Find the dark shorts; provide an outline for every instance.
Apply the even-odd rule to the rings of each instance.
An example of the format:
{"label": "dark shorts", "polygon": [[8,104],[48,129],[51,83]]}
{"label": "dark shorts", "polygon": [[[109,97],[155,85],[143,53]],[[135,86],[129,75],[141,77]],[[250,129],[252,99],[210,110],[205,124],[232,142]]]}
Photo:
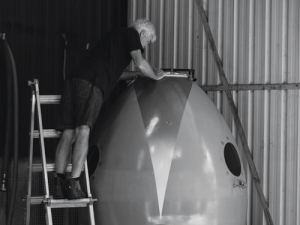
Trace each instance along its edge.
{"label": "dark shorts", "polygon": [[101,107],[103,103],[103,96],[101,91],[98,87],[87,81],[79,79],[72,79],[64,81],[63,88],[62,96],[61,97],[60,110],[57,130],[74,129],[78,126],[82,125],[86,125],[92,128],[99,114]]}

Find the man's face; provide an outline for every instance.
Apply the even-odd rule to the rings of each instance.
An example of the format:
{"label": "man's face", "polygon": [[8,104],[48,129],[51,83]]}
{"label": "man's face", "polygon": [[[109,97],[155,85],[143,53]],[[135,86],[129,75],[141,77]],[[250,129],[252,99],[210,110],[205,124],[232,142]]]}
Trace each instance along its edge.
{"label": "man's face", "polygon": [[141,44],[143,47],[144,49],[150,42],[151,44],[152,38],[153,40],[153,36],[152,34],[148,35],[146,35],[146,33],[143,29],[140,34],[140,38]]}

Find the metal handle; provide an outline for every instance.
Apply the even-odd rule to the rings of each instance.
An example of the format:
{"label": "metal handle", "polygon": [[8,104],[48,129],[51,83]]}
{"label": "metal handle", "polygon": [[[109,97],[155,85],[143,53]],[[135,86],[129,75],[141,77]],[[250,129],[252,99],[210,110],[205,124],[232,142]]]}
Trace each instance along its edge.
{"label": "metal handle", "polygon": [[170,72],[166,72],[165,75],[165,77],[175,77],[180,78],[178,77],[183,78],[188,78],[188,75],[183,73]]}
{"label": "metal handle", "polygon": [[241,187],[239,188],[245,189],[247,186],[246,182],[242,181],[243,180],[238,180],[238,184],[233,184],[233,187]]}

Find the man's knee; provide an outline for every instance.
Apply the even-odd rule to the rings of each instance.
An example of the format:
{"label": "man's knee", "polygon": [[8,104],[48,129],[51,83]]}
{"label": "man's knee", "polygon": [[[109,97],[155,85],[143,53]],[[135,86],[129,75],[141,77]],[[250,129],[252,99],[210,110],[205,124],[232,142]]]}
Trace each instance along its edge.
{"label": "man's knee", "polygon": [[63,131],[62,135],[62,139],[63,139],[70,142],[74,142],[75,135],[75,131],[71,129],[67,129]]}
{"label": "man's knee", "polygon": [[79,136],[77,135],[83,136],[87,136],[85,137],[89,136],[90,132],[90,127],[86,125],[83,125],[76,127],[75,131],[76,133],[77,138]]}

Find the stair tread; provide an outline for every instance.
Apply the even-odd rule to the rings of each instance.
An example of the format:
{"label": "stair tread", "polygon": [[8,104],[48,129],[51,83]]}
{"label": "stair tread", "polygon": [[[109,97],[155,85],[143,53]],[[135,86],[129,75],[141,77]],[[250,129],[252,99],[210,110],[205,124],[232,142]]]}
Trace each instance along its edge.
{"label": "stair tread", "polygon": [[[44,128],[43,133],[44,138],[60,138],[62,134],[63,133],[55,129],[45,129]],[[40,134],[39,130],[34,130],[33,133],[33,138],[39,138]]]}
{"label": "stair tread", "polygon": [[47,200],[44,199],[44,196],[32,196],[31,199],[31,203],[32,205],[43,204],[41,203],[47,204],[52,208],[66,208],[81,207],[85,207],[97,200],[97,199],[90,198],[74,199],[70,200],[66,199],[53,199],[52,196]]}
{"label": "stair tread", "polygon": [[59,104],[61,99],[61,95],[39,95],[40,103],[41,104]]}
{"label": "stair tread", "polygon": [[[32,166],[32,172],[39,172],[43,171],[43,168],[42,163],[33,163]],[[47,170],[48,172],[52,172],[55,171],[55,163],[47,163]],[[72,164],[68,164],[67,169],[66,167],[66,172],[71,172],[72,168]],[[84,166],[83,165],[82,171],[84,170]]]}

